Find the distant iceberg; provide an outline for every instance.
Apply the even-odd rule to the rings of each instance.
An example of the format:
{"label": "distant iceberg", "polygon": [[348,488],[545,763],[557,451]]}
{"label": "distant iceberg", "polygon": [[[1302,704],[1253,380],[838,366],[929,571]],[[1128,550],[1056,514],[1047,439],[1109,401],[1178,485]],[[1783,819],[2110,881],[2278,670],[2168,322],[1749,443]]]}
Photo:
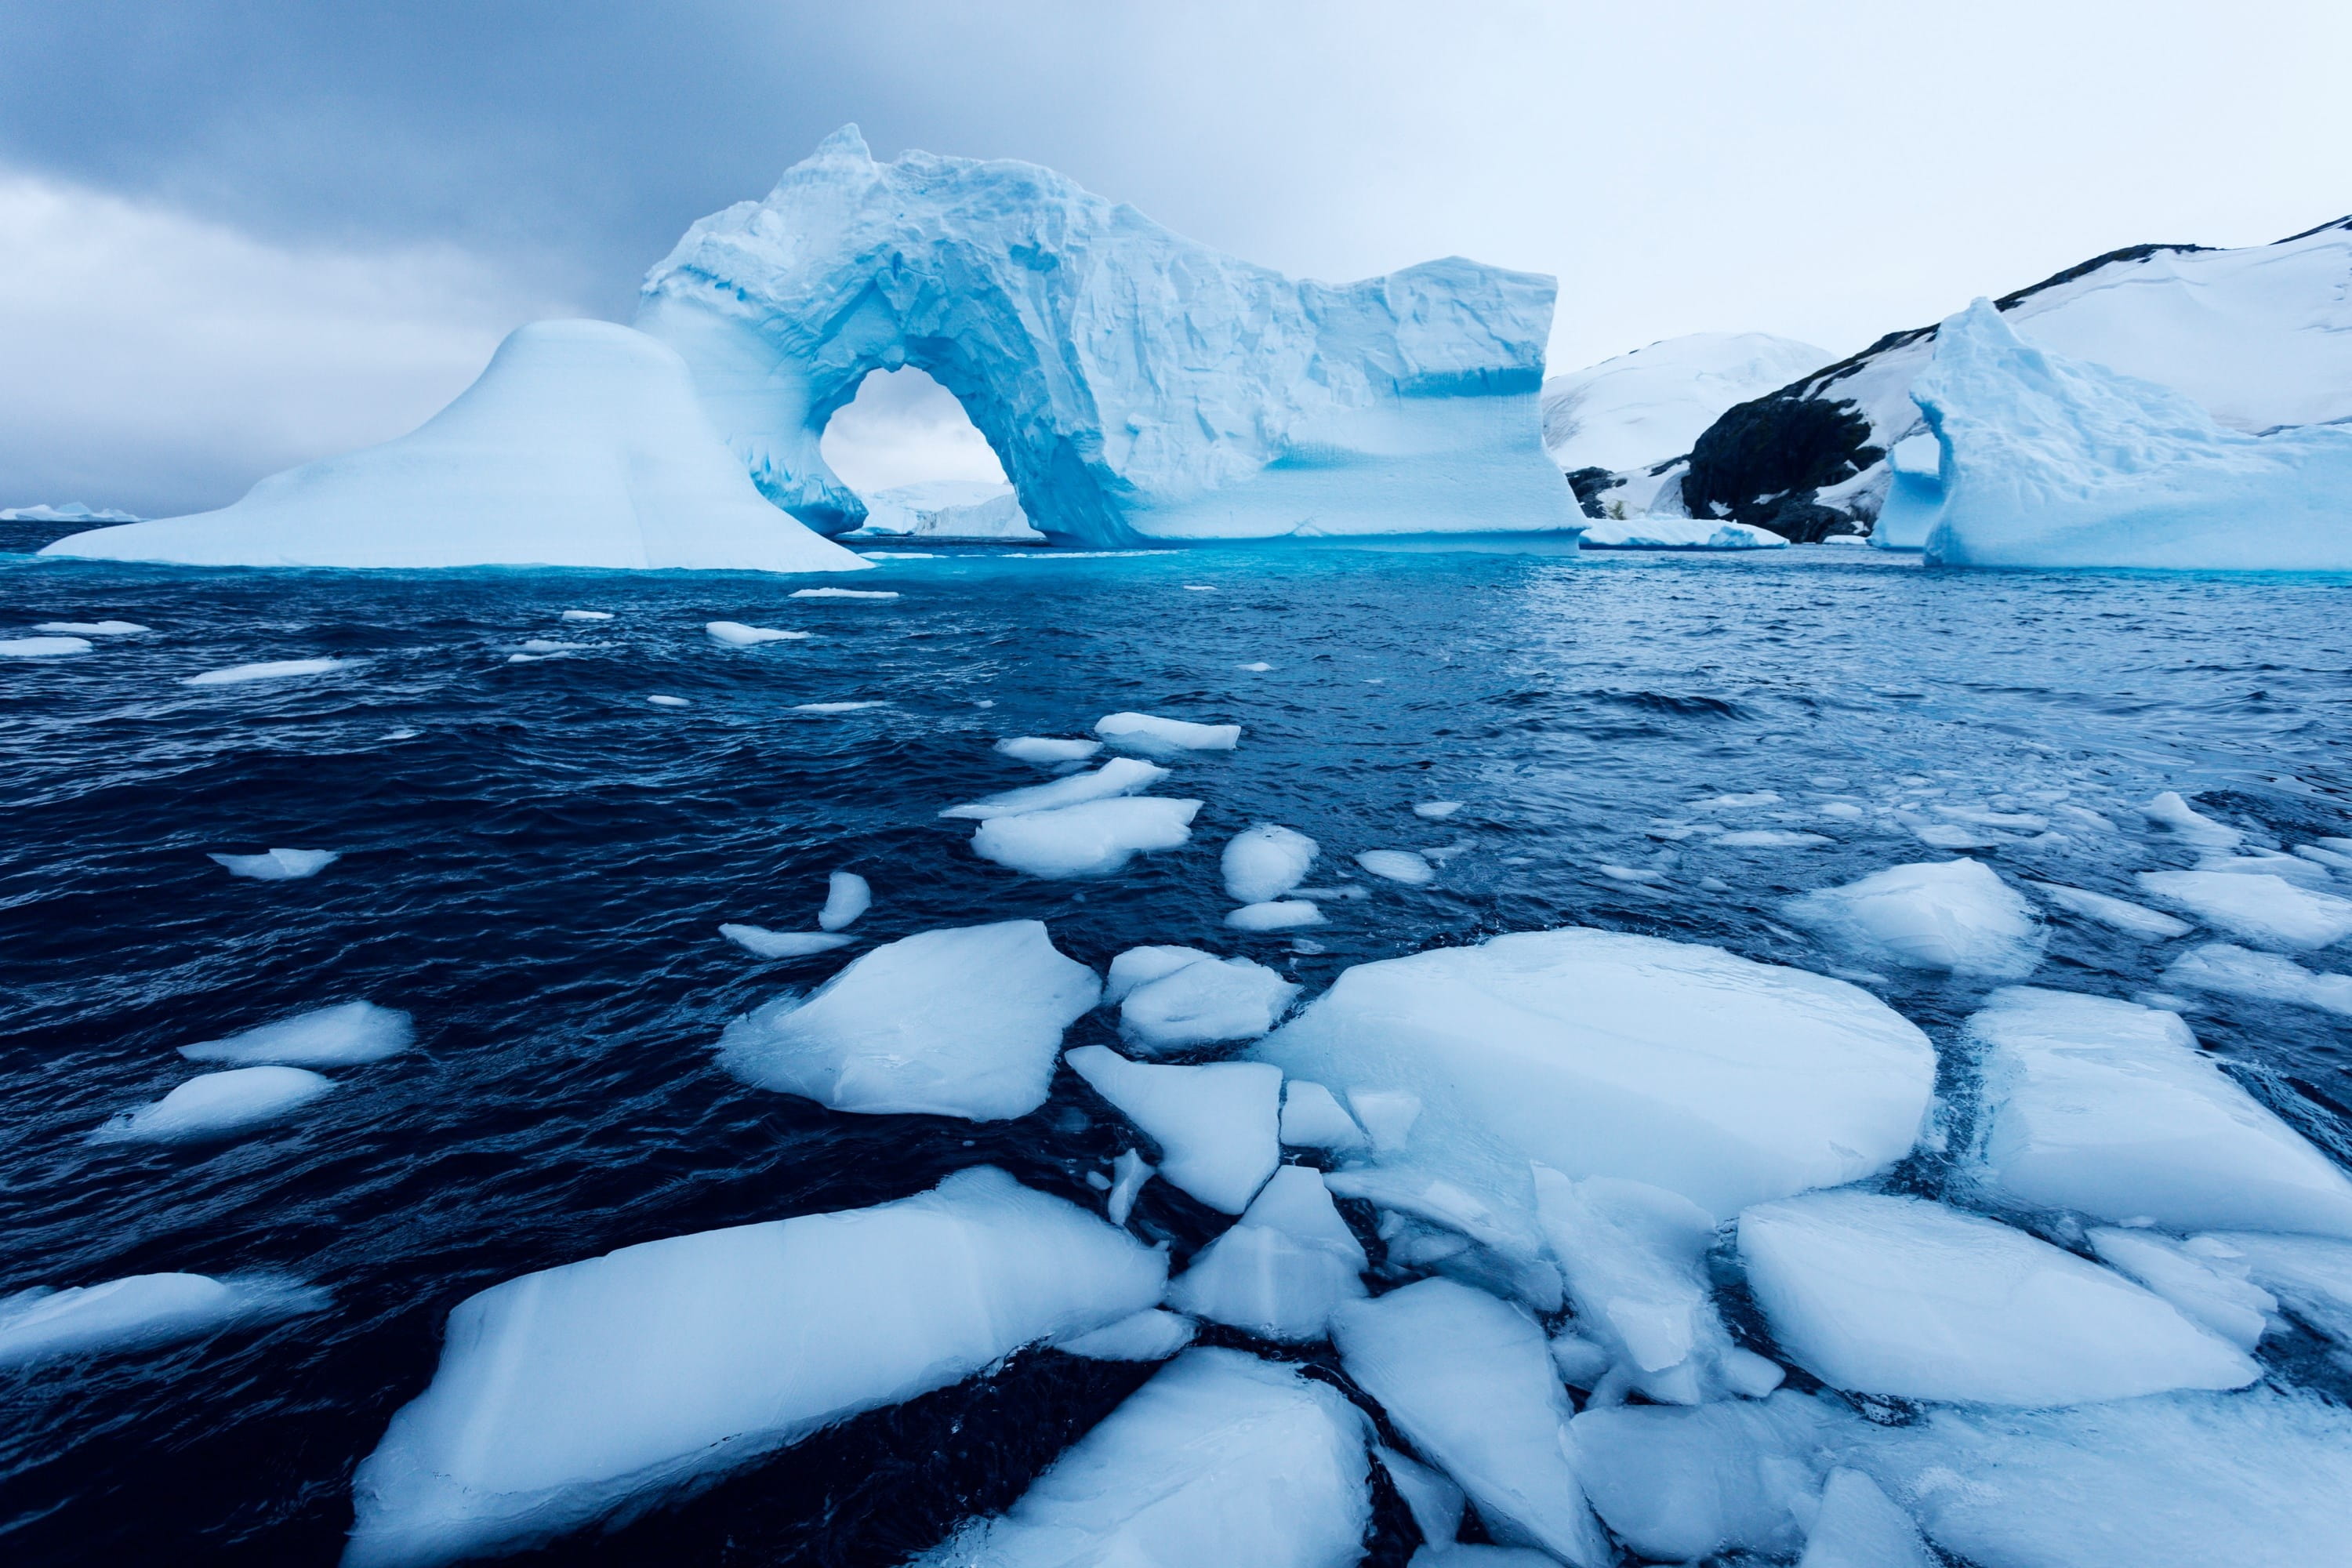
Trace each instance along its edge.
{"label": "distant iceberg", "polygon": [[1001,483],[949,479],[919,482],[881,490],[864,497],[869,510],[862,532],[940,542],[972,541],[1044,543],[1047,537],[1033,526],[1012,486]]}
{"label": "distant iceberg", "polygon": [[96,509],[81,502],[69,502],[59,505],[47,503],[0,510],[0,521],[63,522],[127,522],[139,521],[133,513],[109,509]]}
{"label": "distant iceberg", "polygon": [[1948,565],[2294,571],[2352,571],[2352,427],[2313,425],[2253,436],[2224,427],[2191,399],[2168,388],[2042,350],[2021,337],[1989,302],[1980,300],[1940,327],[1934,363],[1913,393],[1940,446],[1939,497],[1925,547],[1929,563]]}
{"label": "distant iceberg", "polygon": [[1537,397],[1556,288],[1551,279],[1448,258],[1347,285],[1298,281],[1208,249],[1037,165],[910,153],[877,164],[855,127],[842,128],[767,195],[700,220],[646,279],[637,324],[686,356],[711,417],[765,495],[824,533],[847,532],[869,514],[818,450],[827,423],[875,369],[922,368],[957,397],[1002,460],[1032,521],[1057,542],[1099,546],[1158,539],[1570,529],[1577,521],[1570,494],[1541,448]]}
{"label": "distant iceberg", "polygon": [[1602,549],[1735,551],[1787,548],[1789,539],[1759,526],[1725,521],[1647,517],[1629,519],[1609,519],[1591,521],[1580,541],[1583,547]]}
{"label": "distant iceberg", "polygon": [[867,563],[812,532],[761,499],[699,412],[687,367],[666,346],[627,328],[593,321],[554,321],[527,325],[507,337],[480,377],[449,406],[412,434],[374,447],[312,463],[263,479],[239,501],[215,511],[82,531],[47,545],[42,554],[217,566],[425,568],[516,565],[807,572],[866,569]]}

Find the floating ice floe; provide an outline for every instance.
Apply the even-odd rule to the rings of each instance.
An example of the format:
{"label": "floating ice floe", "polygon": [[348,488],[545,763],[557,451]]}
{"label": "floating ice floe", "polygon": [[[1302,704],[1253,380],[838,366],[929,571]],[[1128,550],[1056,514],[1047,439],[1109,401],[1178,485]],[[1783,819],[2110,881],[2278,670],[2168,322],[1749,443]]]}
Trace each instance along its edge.
{"label": "floating ice floe", "polygon": [[1198,1330],[1192,1319],[1157,1308],[1137,1312],[1097,1330],[1060,1342],[1055,1347],[1066,1353],[1087,1359],[1108,1361],[1165,1361],[1190,1345]]}
{"label": "floating ice floe", "polygon": [[85,637],[68,636],[50,636],[0,640],[0,658],[51,658],[91,652],[93,645]]}
{"label": "floating ice floe", "polygon": [[1337,1210],[1320,1173],[1306,1166],[1278,1167],[1235,1224],[1196,1255],[1187,1270],[1171,1281],[1167,1300],[1179,1310],[1268,1339],[1295,1342],[1324,1338],[1331,1314],[1342,1302],[1366,1295],[1360,1277],[1369,1263],[1363,1248]]}
{"label": "floating ice floe", "polygon": [[1410,886],[1425,885],[1434,880],[1435,870],[1423,855],[1411,851],[1385,849],[1361,851],[1354,857],[1355,863],[1369,874],[1391,881]]}
{"label": "floating ice floe", "polygon": [[270,1321],[324,1310],[331,1300],[327,1291],[268,1274],[233,1274],[218,1278],[189,1273],[159,1273],[127,1277],[87,1287],[30,1289],[0,1297],[0,1369],[68,1356],[131,1352],[181,1342],[230,1327]]}
{"label": "floating ice floe", "polygon": [[1318,905],[1311,900],[1282,900],[1247,905],[1231,911],[1225,916],[1225,924],[1234,930],[1259,933],[1294,929],[1324,923],[1325,919]]}
{"label": "floating ice floe", "polygon": [[1301,990],[1272,970],[1243,958],[1192,962],[1134,989],[1121,1003],[1121,1031],[1126,1040],[1146,1054],[1160,1055],[1202,1046],[1255,1038],[1271,1030]]}
{"label": "floating ice floe", "polygon": [[1783,1392],[1760,1401],[1716,1402],[1695,1407],[1630,1405],[1589,1407],[1570,1423],[1570,1452],[1592,1505],[1608,1526],[1641,1558],[1662,1562],[1690,1562],[1743,1550],[1784,1558],[1798,1550],[1817,1487],[1815,1459],[1835,1418],[1813,1401]]}
{"label": "floating ice floe", "polygon": [[1576,1568],[1602,1568],[1615,1559],[1589,1508],[1565,1436],[1572,1412],[1549,1360],[1542,1330],[1523,1310],[1450,1279],[1423,1279],[1373,1300],[1342,1304],[1332,1316],[1331,1332],[1349,1378],[1375,1401],[1417,1452],[1462,1487],[1492,1537],[1505,1544],[1539,1548]]}
{"label": "floating ice floe", "polygon": [[2085,1237],[2098,1258],[2168,1301],[2184,1315],[2244,1351],[2252,1352],[2268,1331],[2279,1305],[2277,1299],[2245,1277],[2245,1265],[2234,1248],[2215,1246],[2215,1237],[2200,1237],[2196,1248],[2150,1229],[2096,1226]]}
{"label": "floating ice floe", "polygon": [[2053,903],[2119,931],[2146,940],[2163,941],[2184,935],[2194,929],[2189,923],[2167,913],[2125,900],[2059,884],[2029,880],[2028,885],[2037,889]]}
{"label": "floating ice floe", "polygon": [[706,623],[705,631],[714,640],[732,647],[751,647],[771,642],[810,638],[814,635],[809,632],[757,626],[732,621],[718,620]]}
{"label": "floating ice floe", "polygon": [[2216,942],[2200,945],[2179,957],[2164,973],[2161,983],[2173,988],[2205,991],[2259,1000],[2276,1001],[2352,1017],[2352,975],[2313,972],[2279,954],[2259,952],[2231,944]]}
{"label": "floating ice floe", "polygon": [[1742,848],[1749,847],[1769,848],[1804,847],[1824,846],[1836,841],[1823,835],[1787,829],[1751,828],[1729,831],[1714,837],[1708,841],[1713,847]]}
{"label": "floating ice floe", "polygon": [[182,679],[181,685],[203,687],[301,678],[323,674],[348,667],[355,661],[331,658],[256,662],[215,669]]}
{"label": "floating ice floe", "polygon": [[1281,1141],[1285,1145],[1338,1151],[1366,1147],[1369,1141],[1357,1121],[1325,1085],[1304,1079],[1291,1079],[1286,1081],[1279,1125]]}
{"label": "floating ice floe", "polygon": [[1168,776],[1168,769],[1134,757],[1116,757],[1092,772],[1072,773],[1050,783],[1015,789],[944,809],[938,814],[941,818],[985,820],[1064,807],[1095,800],[1136,795]]}
{"label": "floating ice floe", "polygon": [[646,699],[648,704],[659,707],[682,709],[691,706],[688,700],[673,695],[664,694],[648,694]]}
{"label": "floating ice floe", "polygon": [[2199,1051],[2189,1027],[2175,1015],[2114,999],[2015,986],[1997,992],[1969,1021],[1964,1038],[1979,1056],[1983,1085],[1972,1173],[1989,1197],[2027,1208],[2070,1210],[2106,1222],[2148,1221],[2170,1230],[2235,1228],[2310,1232],[2352,1237],[2352,1180]]}
{"label": "floating ice floe", "polygon": [[309,1068],[365,1065],[383,1060],[405,1051],[414,1041],[414,1022],[407,1013],[362,1000],[304,1011],[223,1038],[179,1047],[179,1054],[191,1060],[243,1066],[268,1065]]}
{"label": "floating ice floe", "polygon": [[1279,1103],[1283,1074],[1266,1064],[1238,1062],[1190,1067],[1132,1062],[1103,1046],[1087,1046],[1066,1053],[1071,1068],[1162,1150],[1160,1175],[1207,1205],[1226,1214],[1241,1215],[1279,1163]]}
{"label": "floating ice floe", "polygon": [[1451,816],[1461,808],[1464,803],[1459,801],[1428,801],[1415,804],[1412,808],[1416,816],[1432,820],[1442,820]]}
{"label": "floating ice floe", "polygon": [[1108,970],[1103,997],[1104,1005],[1118,1005],[1137,989],[1193,963],[1213,961],[1213,955],[1195,948],[1169,944],[1154,944],[1128,949],[1114,957]]}
{"label": "floating ice floe", "polygon": [[1279,825],[1258,824],[1229,839],[1222,857],[1220,868],[1227,896],[1244,905],[1277,900],[1302,882],[1320,850],[1315,840],[1295,830]]}
{"label": "floating ice floe", "polygon": [[1120,797],[985,820],[974,834],[971,846],[979,856],[1028,875],[1052,879],[1099,877],[1117,873],[1138,853],[1176,847],[1190,839],[1190,824],[1202,802],[1156,797]]}
{"label": "floating ice floe", "polygon": [[856,921],[872,906],[871,886],[862,876],[845,870],[836,870],[829,874],[827,897],[817,916],[819,927],[825,931],[837,931]]}
{"label": "floating ice floe", "polygon": [[794,590],[790,596],[795,598],[830,598],[868,600],[893,600],[900,596],[898,591],[869,590],[856,590],[829,587],[813,587]]}
{"label": "floating ice floe", "polygon": [[1868,962],[1995,978],[2021,978],[2039,965],[2047,933],[2030,904],[1982,862],[1963,858],[1950,861],[1906,864],[1872,874],[1854,882],[1791,899],[1782,909],[1788,919],[1839,943]]}
{"label": "floating ice floe", "polygon": [[2194,868],[2198,872],[2272,875],[2303,887],[2325,889],[2336,885],[2326,864],[2298,855],[2259,849],[2235,854],[2219,852],[2204,855]]}
{"label": "floating ice floe", "polygon": [[1596,519],[1587,523],[1579,541],[1584,548],[1603,549],[1694,551],[1736,551],[1786,548],[1789,538],[1757,525],[1710,520],[1644,516],[1621,519]]}
{"label": "floating ice floe", "polygon": [[37,633],[79,637],[115,637],[145,633],[152,629],[143,625],[118,618],[93,622],[48,622],[37,625],[34,628]]}
{"label": "floating ice floe", "polygon": [[356,1473],[347,1568],[405,1568],[526,1549],[635,1501],[642,1503],[791,1444],[857,1413],[904,1401],[986,1370],[1025,1344],[1083,1335],[1155,1305],[1164,1287],[1164,1258],[1068,1203],[1025,1189],[1000,1171],[981,1166],[950,1177],[930,1192],[874,1207],[736,1226],[653,1241],[510,1280],[467,1299],[451,1312],[440,1363],[426,1391],[400,1410]]}
{"label": "floating ice floe", "polygon": [[2196,811],[2178,791],[2163,791],[2152,798],[2142,809],[2149,822],[2166,829],[2184,842],[2210,848],[2228,849],[2235,847],[2244,839],[2242,831]]}
{"label": "floating ice floe", "polygon": [[1022,761],[1040,764],[1049,764],[1087,760],[1101,750],[1103,742],[1097,740],[1024,736],[1001,740],[994,743],[994,751]]}
{"label": "floating ice floe", "polygon": [[2243,1353],[2126,1278],[1995,1221],[1915,1198],[1843,1191],[1806,1194],[1749,1207],[1739,1218],[1739,1249],[1748,1285],[1781,1350],[1826,1384],[1856,1393],[2028,1406],[2052,1406],[2195,1388],[2241,1388],[2262,1373]]}
{"label": "floating ice floe", "polygon": [[1242,728],[1237,724],[1209,724],[1170,719],[1132,711],[1124,711],[1102,717],[1095,726],[1095,732],[1114,746],[1152,754],[1168,754],[1196,751],[1229,751],[1236,749]]}
{"label": "floating ice floe", "polygon": [[559,618],[568,622],[595,622],[609,621],[614,617],[613,613],[587,609],[572,608],[562,611]]}
{"label": "floating ice floe", "polygon": [[177,1086],[161,1100],[114,1117],[89,1135],[90,1142],[193,1142],[229,1138],[277,1123],[335,1088],[333,1080],[304,1068],[283,1066],[254,1066],[205,1074]]}
{"label": "floating ice floe", "polygon": [[1916,1522],[1865,1474],[1853,1468],[1837,1468],[1828,1477],[1797,1568],[1940,1568],[1940,1560],[1927,1546]]}
{"label": "floating ice floe", "polygon": [[1531,1214],[1530,1160],[1573,1176],[1618,1175],[1678,1192],[1712,1215],[1727,1216],[1759,1199],[1861,1179],[1902,1158],[1915,1142],[1933,1089],[1935,1053],[1920,1030],[1859,987],[1816,974],[1744,960],[1716,948],[1591,930],[1520,933],[1352,967],[1290,1022],[1254,1047],[1253,1055],[1343,1092],[1360,1116],[1372,1095],[1402,1094],[1416,1110],[1406,1140],[1381,1156],[1403,1171],[1441,1177],[1505,1210]]}
{"label": "floating ice floe", "polygon": [[760,957],[769,959],[806,956],[850,945],[855,938],[822,931],[781,931],[749,924],[725,922],[718,928],[721,936]]}
{"label": "floating ice floe", "polygon": [[1234,668],[1246,672],[1258,673],[1270,672],[1275,667],[1267,662],[1260,660],[1235,664]]}
{"label": "floating ice floe", "polygon": [[206,856],[236,877],[269,881],[308,879],[341,858],[341,852],[278,847],[257,855],[232,855],[211,853]]}
{"label": "floating ice floe", "polygon": [[1041,921],[1019,921],[923,932],[883,945],[861,956],[805,998],[785,995],[728,1025],[719,1043],[720,1066],[746,1082],[813,1099],[838,1110],[871,1113],[931,1113],[988,1121],[1023,1116],[1045,1101],[1063,1029],[1096,1005],[1101,986],[1093,971],[1058,952]]}
{"label": "floating ice floe", "polygon": [[971,1523],[950,1541],[915,1561],[915,1568],[1073,1568],[1078,1564],[1131,1564],[1140,1568],[1338,1568],[1358,1562],[1371,1518],[1365,1418],[1330,1385],[1237,1351],[1195,1348],[1162,1370],[1055,1461],[1002,1517]]}
{"label": "floating ice floe", "polygon": [[2352,900],[2305,888],[2274,875],[2192,870],[2144,872],[2137,878],[2141,889],[2153,898],[2186,909],[2210,925],[2261,945],[2305,952],[2332,945],[2352,935]]}
{"label": "floating ice floe", "polygon": [[888,707],[892,705],[887,701],[879,700],[865,700],[807,703],[793,705],[792,711],[819,714],[837,714]]}

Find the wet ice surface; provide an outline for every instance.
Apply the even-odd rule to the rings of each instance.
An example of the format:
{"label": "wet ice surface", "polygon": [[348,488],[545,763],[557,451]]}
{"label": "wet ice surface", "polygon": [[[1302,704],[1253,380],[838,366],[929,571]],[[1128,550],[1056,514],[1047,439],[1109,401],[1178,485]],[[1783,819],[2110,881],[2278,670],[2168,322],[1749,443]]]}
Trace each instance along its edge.
{"label": "wet ice surface", "polygon": [[[1011,1121],[844,1113],[730,1078],[709,1047],[732,1018],[916,931],[1032,918],[1097,973],[1129,947],[1172,942],[1252,959],[1318,994],[1345,965],[1567,923],[1675,938],[1855,980],[1949,1047],[1996,981],[1872,964],[1784,921],[1788,898],[1945,855],[1924,832],[1948,828],[2048,919],[2049,946],[2030,984],[2130,999],[2161,989],[2189,999],[2197,1038],[2252,1096],[2341,1160],[2352,1025],[2294,975],[2352,969],[2343,947],[2278,953],[2226,929],[2153,940],[2058,906],[2037,880],[2147,904],[2139,871],[2195,871],[2216,849],[2144,814],[2165,789],[2248,836],[2236,856],[2343,838],[2351,637],[2336,583],[2071,575],[1929,576],[1905,563],[1798,549],[1745,561],[1427,550],[1234,550],[1031,561],[965,556],[883,565],[887,606],[792,599],[792,582],[740,577],[187,574],[0,557],[0,593],[24,624],[130,618],[154,634],[0,668],[0,1080],[12,1133],[0,1143],[0,1293],[159,1273],[289,1273],[332,1293],[325,1311],[0,1376],[0,1525],[23,1562],[331,1563],[351,1519],[350,1470],[433,1376],[446,1312],[472,1292],[643,1241],[904,1198],[981,1161],[1089,1209],[1135,1134],[1067,1069],[1040,1110]],[[893,1563],[1014,1503],[1052,1461],[1158,1367],[1028,1352],[998,1374],[852,1422],[689,1500],[552,1549],[555,1563]],[[940,808],[1044,781],[997,740],[1081,734],[1124,710],[1244,728],[1239,749],[1170,755],[1150,796],[1203,801],[1189,839],[1097,879],[1045,879],[988,862]],[[176,1048],[358,996],[414,1016],[415,1047],[356,1070],[295,1117],[221,1143],[88,1145],[89,1130],[194,1076]],[[1232,836],[1267,821],[1318,841],[1321,924],[1257,931],[1230,926],[1220,858]],[[874,902],[838,951],[760,963],[714,931],[724,921],[803,933],[844,868],[869,880]],[[1163,1177],[1142,1187],[1133,1223],[1181,1268],[1226,1224]],[[335,846],[332,873],[275,885],[224,875],[207,852],[277,844]],[[364,674],[184,688],[184,677],[296,657],[364,661]],[[1360,852],[1444,850],[1468,840],[1423,887],[1359,873]],[[2231,990],[2182,957],[2215,942],[2284,966]],[[710,621],[822,634],[754,657],[713,647]],[[2262,1346],[2302,1380],[2337,1387],[2306,1334]],[[1382,1508],[1371,1562],[1402,1564],[1412,1529]],[[1115,1007],[1073,1024],[1066,1045],[1119,1044]],[[559,659],[507,664],[526,639],[588,643]],[[1940,1196],[1945,1168],[1931,1155],[1897,1180]],[[563,621],[584,600],[613,620]]]}

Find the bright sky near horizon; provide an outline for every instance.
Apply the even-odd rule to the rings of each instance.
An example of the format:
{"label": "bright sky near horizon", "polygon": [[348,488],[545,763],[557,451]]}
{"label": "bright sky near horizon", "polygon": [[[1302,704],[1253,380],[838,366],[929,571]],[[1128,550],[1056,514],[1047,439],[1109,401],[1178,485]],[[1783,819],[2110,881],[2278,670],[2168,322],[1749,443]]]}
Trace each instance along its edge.
{"label": "bright sky near horizon", "polygon": [[1452,252],[1560,278],[1552,368],[1562,371],[1686,331],[1759,330],[1845,352],[2114,247],[2155,239],[2243,246],[2352,212],[2352,99],[2337,79],[2352,50],[2352,8],[2336,0],[1845,3],[1310,0],[1284,5],[875,0],[830,7],[768,0],[507,0],[308,5],[294,0],[83,0],[0,8],[0,506],[79,500],[152,514],[225,502],[267,471],[410,429],[467,384],[506,330],[551,313],[628,318],[636,280],[695,217],[765,189],[836,124],[857,121],[880,157],[908,149],[1042,162],[1205,243],[1297,275],[1353,279]]}

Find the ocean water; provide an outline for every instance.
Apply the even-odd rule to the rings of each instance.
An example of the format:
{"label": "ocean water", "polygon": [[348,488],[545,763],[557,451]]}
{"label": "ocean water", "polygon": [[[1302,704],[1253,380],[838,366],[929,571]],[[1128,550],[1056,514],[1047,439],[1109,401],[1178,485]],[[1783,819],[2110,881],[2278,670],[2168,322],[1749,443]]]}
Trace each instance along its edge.
{"label": "ocean water", "polygon": [[[287,1271],[334,1292],[328,1312],[163,1350],[0,1372],[0,1555],[22,1563],[329,1563],[350,1521],[349,1472],[433,1370],[443,1316],[467,1294],[515,1275],[679,1232],[886,1201],[982,1160],[1076,1201],[1131,1136],[1067,1073],[1043,1110],[1013,1124],[843,1116],[729,1079],[710,1050],[726,1020],[885,940],[939,926],[1034,916],[1088,963],[1155,941],[1248,953],[1318,989],[1349,963],[1577,922],[1718,943],[1752,957],[1853,974],[1849,960],[1780,921],[1788,896],[1948,852],[1916,837],[1937,810],[2097,811],[2116,826],[1994,831],[1972,852],[2003,872],[2135,897],[2130,874],[2193,858],[2138,818],[2137,804],[2171,788],[2278,846],[2352,832],[2352,627],[2336,582],[2211,577],[1925,573],[1910,561],[1822,547],[1745,558],[1337,545],[1090,556],[970,552],[889,562],[849,585],[898,590],[897,600],[793,600],[793,583],[738,574],[182,573],[0,557],[0,637],[43,620],[131,619],[154,628],[70,659],[0,665],[0,1292],[165,1269]],[[1151,1370],[1033,1352],[988,1378],[866,1417],[613,1531],[563,1542],[535,1562],[885,1564],[998,1506]],[[979,859],[940,807],[1047,775],[991,752],[1000,736],[1075,734],[1123,708],[1244,725],[1240,750],[1190,757],[1158,792],[1203,799],[1192,842],[1099,882],[1039,882]],[[359,996],[415,1014],[420,1048],[339,1079],[312,1111],[263,1134],[202,1147],[91,1146],[89,1130],[194,1075],[172,1047]],[[2341,1159],[2352,1149],[2351,1025],[2315,1012],[2207,997],[2191,1022],[2233,1073]],[[1430,888],[1373,881],[1306,937],[1229,933],[1215,861],[1230,834],[1268,820],[1318,838],[1327,886],[1370,847],[1451,850]],[[2184,946],[2129,940],[2059,914],[2038,984],[2132,997]],[[810,930],[830,870],[868,877],[876,901],[843,952],[763,963],[717,937],[722,921]],[[1987,986],[1900,973],[1862,978],[1943,1043]],[[233,879],[205,857],[278,846],[342,852],[311,880]],[[1214,1231],[1210,1216],[1155,1182],[1136,1223],[1183,1256]],[[241,662],[325,657],[350,662],[306,679],[189,688],[184,677]],[[707,637],[713,618],[816,633],[745,650]],[[1372,1562],[1402,1563],[1413,1537],[1384,1489]],[[1706,825],[1816,834],[1818,844],[1727,847]],[[555,657],[509,662],[529,638],[579,644]],[[1436,798],[1465,803],[1444,822],[1409,809]],[[1112,1037],[1097,1015],[1069,1043]]]}

